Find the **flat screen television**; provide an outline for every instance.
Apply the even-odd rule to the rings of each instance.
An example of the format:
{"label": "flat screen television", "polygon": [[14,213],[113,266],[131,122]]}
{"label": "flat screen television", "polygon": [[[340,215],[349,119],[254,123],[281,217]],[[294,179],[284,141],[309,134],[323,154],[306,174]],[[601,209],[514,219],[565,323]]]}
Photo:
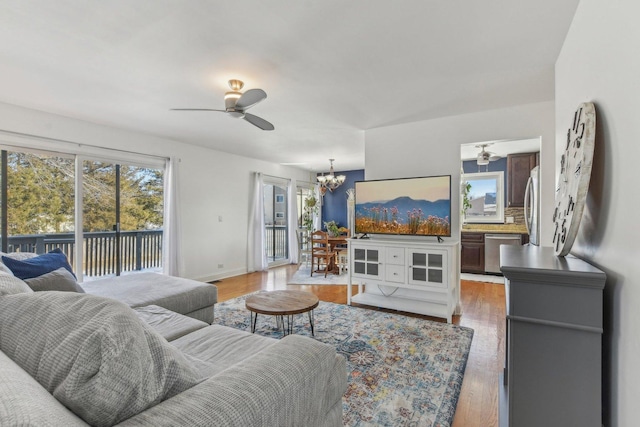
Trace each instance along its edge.
{"label": "flat screen television", "polygon": [[451,237],[451,175],[438,176],[364,181],[355,181],[355,234],[384,234]]}

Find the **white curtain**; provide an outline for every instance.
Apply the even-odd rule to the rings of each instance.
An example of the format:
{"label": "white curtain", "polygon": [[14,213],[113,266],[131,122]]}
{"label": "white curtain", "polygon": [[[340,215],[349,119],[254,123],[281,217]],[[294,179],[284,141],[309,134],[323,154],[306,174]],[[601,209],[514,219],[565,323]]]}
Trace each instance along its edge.
{"label": "white curtain", "polygon": [[297,231],[298,233],[298,219],[299,215],[297,203],[297,187],[295,179],[291,179],[288,184],[287,190],[288,212],[288,224],[287,222],[288,234],[289,262],[293,264],[297,264],[299,255],[298,250],[299,249]]}
{"label": "white curtain", "polygon": [[321,194],[319,184],[316,184],[314,190],[315,197],[318,202],[317,214],[313,217],[313,225],[314,231],[322,230],[323,225],[322,220],[322,212],[323,198]]}
{"label": "white curtain", "polygon": [[180,272],[180,264],[179,260],[180,250],[179,246],[180,240],[178,213],[178,174],[178,169],[179,159],[173,157],[166,160],[165,166],[164,183],[164,213],[163,236],[163,246],[162,250],[163,262],[163,270],[164,274],[175,276],[179,276]]}
{"label": "white curtain", "polygon": [[265,231],[264,208],[264,182],[262,173],[256,172],[254,178],[254,188],[249,220],[248,241],[247,248],[248,246],[248,272],[261,271],[266,271],[268,268],[268,264],[265,249]]}
{"label": "white curtain", "polygon": [[351,236],[355,236],[355,191],[352,187],[346,191],[347,199],[347,219],[348,223],[347,227],[350,231]]}

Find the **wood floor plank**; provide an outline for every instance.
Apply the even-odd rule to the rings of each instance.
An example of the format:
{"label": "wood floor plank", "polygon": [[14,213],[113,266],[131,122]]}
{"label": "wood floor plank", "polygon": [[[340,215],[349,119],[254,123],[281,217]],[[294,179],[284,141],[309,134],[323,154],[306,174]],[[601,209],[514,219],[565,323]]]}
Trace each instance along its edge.
{"label": "wood floor plank", "polygon": [[[502,370],[504,359],[504,333],[505,311],[504,286],[500,284],[480,282],[461,281],[461,302],[463,312],[461,316],[454,316],[453,323],[471,328],[475,331],[455,416],[452,427],[496,427],[498,423],[497,412],[498,375]],[[298,265],[291,265],[271,269],[267,272],[258,272],[232,277],[215,283],[218,288],[218,298],[220,302],[261,290],[296,289],[314,293],[322,301],[345,304],[347,297],[347,287],[343,285],[286,285],[288,281],[297,269]],[[441,322],[445,320],[427,316],[404,313],[411,316]],[[377,309],[381,311],[395,312],[393,310]],[[353,293],[357,293],[357,287],[353,286]]]}

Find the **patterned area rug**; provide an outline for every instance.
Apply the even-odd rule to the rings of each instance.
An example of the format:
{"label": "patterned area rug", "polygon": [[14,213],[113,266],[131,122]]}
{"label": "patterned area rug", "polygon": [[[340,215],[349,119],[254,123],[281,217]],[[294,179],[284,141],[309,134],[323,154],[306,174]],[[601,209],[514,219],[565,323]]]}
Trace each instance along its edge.
{"label": "patterned area rug", "polygon": [[[349,385],[343,399],[344,426],[450,426],[454,416],[474,330],[468,328],[382,312],[321,301],[314,313],[315,325],[315,339],[333,346],[347,359]],[[216,305],[216,323],[249,331],[249,314],[244,305],[245,296]],[[260,315],[258,319],[256,333],[266,336],[279,338],[283,335],[278,331],[273,317]],[[307,313],[295,316],[294,330],[296,334],[311,336]]]}
{"label": "patterned area rug", "polygon": [[329,272],[325,278],[324,273],[315,273],[311,276],[309,266],[301,265],[288,282],[288,284],[305,285],[346,285],[348,282],[348,276],[346,272],[342,274],[338,275],[330,273]]}

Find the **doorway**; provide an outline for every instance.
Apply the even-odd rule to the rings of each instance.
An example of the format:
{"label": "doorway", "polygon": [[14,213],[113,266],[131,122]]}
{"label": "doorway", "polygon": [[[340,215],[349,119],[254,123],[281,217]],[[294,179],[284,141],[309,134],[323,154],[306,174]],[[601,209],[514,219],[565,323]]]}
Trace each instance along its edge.
{"label": "doorway", "polygon": [[267,178],[264,183],[264,207],[265,229],[265,250],[269,267],[286,264],[289,258],[289,252],[288,223],[289,219],[287,190],[288,182],[285,180],[274,180]]}
{"label": "doorway", "polygon": [[[530,236],[539,236],[539,232],[528,227],[534,211],[527,203],[531,190],[530,178],[535,174],[539,174],[541,141],[539,137],[517,140],[502,140],[479,142],[461,145],[460,213],[461,271],[463,279],[481,281],[502,282],[501,273],[495,269],[495,251],[490,250],[496,245],[491,245],[496,239],[511,244],[527,244]],[[536,215],[539,215],[539,187],[536,191],[538,201]]]}

